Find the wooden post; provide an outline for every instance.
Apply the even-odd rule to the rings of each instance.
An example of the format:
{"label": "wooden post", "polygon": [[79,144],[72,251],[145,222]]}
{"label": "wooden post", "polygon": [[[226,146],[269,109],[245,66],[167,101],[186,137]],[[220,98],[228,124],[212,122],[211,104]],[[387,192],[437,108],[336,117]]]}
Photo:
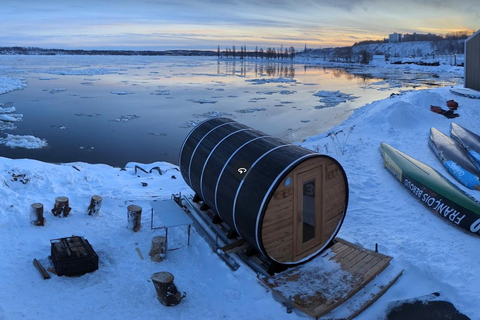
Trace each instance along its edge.
{"label": "wooden post", "polygon": [[180,303],[180,302],[184,296],[180,293],[176,287],[173,282],[174,278],[172,274],[168,272],[158,272],[153,274],[151,278],[156,290],[158,299],[163,305],[168,306],[174,306]]}
{"label": "wooden post", "polygon": [[151,257],[151,261],[158,262],[160,262],[164,260],[166,256],[165,243],[166,245],[166,237],[162,236],[155,236],[152,240],[151,247],[151,251],[150,249],[149,256]]}
{"label": "wooden post", "polygon": [[50,279],[50,276],[43,266],[37,259],[33,259],[33,263],[34,265],[40,273],[41,274],[43,279],[46,280],[46,279]]}
{"label": "wooden post", "polygon": [[93,195],[89,206],[87,210],[88,215],[92,215],[94,216],[98,215],[101,208],[103,199],[101,196],[97,195]]}
{"label": "wooden post", "polygon": [[127,207],[128,213],[128,223],[127,227],[135,232],[139,231],[141,227],[141,221],[142,207],[135,205],[130,205]]}
{"label": "wooden post", "polygon": [[43,215],[44,209],[43,204],[41,203],[35,203],[31,205],[30,220],[33,225],[38,226],[44,226],[46,220]]}
{"label": "wooden post", "polygon": [[63,215],[63,217],[67,217],[71,209],[69,206],[69,201],[68,197],[62,196],[58,197],[56,197],[55,202],[54,208],[52,210],[52,214],[53,212],[54,216],[59,216]]}

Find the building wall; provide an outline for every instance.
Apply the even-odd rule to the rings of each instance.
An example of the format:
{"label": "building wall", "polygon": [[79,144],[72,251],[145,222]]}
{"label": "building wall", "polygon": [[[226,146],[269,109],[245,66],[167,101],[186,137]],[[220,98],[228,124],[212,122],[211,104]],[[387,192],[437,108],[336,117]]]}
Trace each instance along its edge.
{"label": "building wall", "polygon": [[480,30],[466,40],[465,45],[465,87],[479,91],[480,91]]}
{"label": "building wall", "polygon": [[402,41],[402,34],[396,33],[394,33],[389,35],[389,42],[392,43],[397,43]]}

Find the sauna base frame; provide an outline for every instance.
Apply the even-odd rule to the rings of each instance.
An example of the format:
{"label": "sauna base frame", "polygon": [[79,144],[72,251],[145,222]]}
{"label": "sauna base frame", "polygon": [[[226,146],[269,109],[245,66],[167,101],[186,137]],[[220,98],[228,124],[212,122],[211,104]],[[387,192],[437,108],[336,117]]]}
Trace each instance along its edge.
{"label": "sauna base frame", "polygon": [[[365,310],[383,295],[398,279],[402,274],[404,270],[390,264],[392,257],[364,248],[337,237],[333,241],[331,246],[311,261],[318,259],[331,260],[335,261],[339,267],[338,271],[342,270],[348,272],[353,276],[349,279],[342,279],[337,288],[351,288],[347,290],[338,290],[333,293],[329,291],[327,300],[321,288],[316,288],[315,294],[307,294],[312,291],[311,285],[307,288],[299,287],[293,296],[285,296],[278,287],[280,279],[287,277],[290,283],[294,282],[302,276],[318,278],[318,273],[310,274],[304,270],[310,263],[308,262],[290,267],[283,265],[277,265],[257,252],[252,254],[251,249],[241,237],[228,239],[229,228],[224,222],[214,223],[215,213],[209,209],[201,210],[203,202],[198,196],[188,195],[180,198],[177,202],[183,200],[194,222],[194,227],[205,239],[212,249],[234,271],[240,267],[240,261],[247,265],[255,272],[260,283],[267,289],[271,291],[274,298],[286,307],[287,312],[294,311],[316,319],[352,319]],[[328,272],[336,273],[334,269]]]}

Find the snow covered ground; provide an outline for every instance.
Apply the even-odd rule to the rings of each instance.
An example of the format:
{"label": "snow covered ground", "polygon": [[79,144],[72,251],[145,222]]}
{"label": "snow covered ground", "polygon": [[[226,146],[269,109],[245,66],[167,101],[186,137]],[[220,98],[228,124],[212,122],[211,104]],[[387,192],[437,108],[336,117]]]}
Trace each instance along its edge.
{"label": "snow covered ground", "polygon": [[[175,166],[167,163],[137,164],[147,170],[159,165],[164,174],[134,172],[135,163],[128,163],[125,171],[105,165],[80,163],[52,164],[29,160],[13,160],[0,157],[0,196],[4,199],[0,207],[0,242],[3,248],[0,263],[0,319],[256,319],[302,319],[297,313],[288,314],[256,280],[256,274],[245,265],[233,273],[210,249],[203,239],[193,230],[190,247],[186,245],[186,229],[180,226],[169,231],[169,247],[180,249],[169,252],[166,260],[159,263],[150,262],[148,254],[152,237],[164,233],[160,230],[150,231],[150,200],[169,199],[172,193],[191,193]],[[368,104],[354,112],[346,121],[327,132],[307,139],[302,146],[334,156],[344,168],[349,181],[350,197],[346,218],[338,236],[370,249],[379,243],[379,251],[393,257],[392,264],[405,269],[404,274],[390,290],[357,319],[384,319],[390,302],[424,295],[437,291],[471,319],[480,319],[478,314],[480,257],[478,250],[480,239],[452,226],[433,214],[417,200],[384,168],[379,149],[380,142],[386,142],[436,169],[450,178],[428,146],[429,129],[433,126],[447,134],[451,120],[429,111],[430,104],[445,107],[445,101],[455,99],[459,104],[457,123],[480,134],[480,101],[454,95],[446,88],[407,92]],[[80,277],[54,277],[43,281],[31,262],[35,258],[49,266],[50,239],[82,234],[92,245],[100,257],[99,270]],[[157,271],[168,271],[174,274],[177,288],[188,296],[176,307],[167,308],[159,304],[150,276]],[[143,207],[142,228],[137,234],[127,229],[127,207],[130,203]],[[69,196],[72,211],[67,218],[55,218],[50,212],[57,196]],[[44,203],[46,222],[44,228],[30,225],[30,205],[37,202]],[[88,216],[85,211],[93,194],[101,195],[104,200],[99,217]],[[146,259],[141,261],[135,250],[138,246]],[[479,200],[479,191],[470,191],[460,187]]]}

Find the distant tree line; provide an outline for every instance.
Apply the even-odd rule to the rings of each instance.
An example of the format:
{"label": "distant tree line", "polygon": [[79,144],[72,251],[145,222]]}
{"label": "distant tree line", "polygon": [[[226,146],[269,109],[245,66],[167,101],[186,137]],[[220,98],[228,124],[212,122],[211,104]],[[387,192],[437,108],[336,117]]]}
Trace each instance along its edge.
{"label": "distant tree line", "polygon": [[167,50],[163,51],[145,50],[92,50],[70,49],[46,49],[35,47],[0,47],[0,55],[12,54],[25,55],[111,55],[134,56],[140,55],[145,56],[215,56],[215,51],[193,50]]}
{"label": "distant tree line", "polygon": [[282,60],[289,59],[294,60],[296,53],[295,49],[292,45],[288,48],[284,48],[282,44],[280,48],[275,48],[269,47],[265,50],[262,48],[259,49],[257,45],[254,51],[248,51],[246,45],[240,47],[240,50],[236,50],[236,46],[227,47],[223,52],[218,45],[217,52],[217,57],[231,58],[236,59],[236,58],[243,59],[247,58],[256,59],[268,59],[266,60],[275,59]]}

